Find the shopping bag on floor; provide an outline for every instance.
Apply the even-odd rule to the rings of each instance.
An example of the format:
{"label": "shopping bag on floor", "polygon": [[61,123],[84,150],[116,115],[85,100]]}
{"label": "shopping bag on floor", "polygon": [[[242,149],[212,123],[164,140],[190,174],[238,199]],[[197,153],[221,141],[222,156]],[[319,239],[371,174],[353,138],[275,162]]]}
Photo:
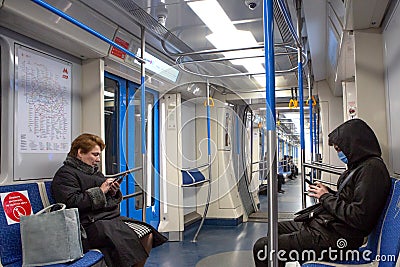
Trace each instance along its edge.
{"label": "shopping bag on floor", "polygon": [[83,256],[79,216],[78,209],[66,209],[64,204],[55,204],[46,208],[31,216],[21,216],[20,223],[21,237],[23,257],[23,267],[36,266],[41,266],[59,263],[71,262]]}

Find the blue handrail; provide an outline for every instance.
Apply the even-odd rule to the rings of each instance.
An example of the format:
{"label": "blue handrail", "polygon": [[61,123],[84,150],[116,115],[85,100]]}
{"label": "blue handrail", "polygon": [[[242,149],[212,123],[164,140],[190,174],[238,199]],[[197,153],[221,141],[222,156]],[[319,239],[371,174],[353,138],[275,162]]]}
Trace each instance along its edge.
{"label": "blue handrail", "polygon": [[[277,216],[278,218],[277,199],[277,174],[275,170],[277,168],[276,164],[276,154],[273,150],[276,145],[276,119],[275,96],[275,68],[274,51],[273,6],[273,0],[264,0],[263,11],[264,15],[263,19],[264,31],[264,48],[266,75],[266,120],[269,142],[269,161],[271,165],[270,169],[268,193],[268,249],[271,251],[277,251],[278,247]],[[271,256],[269,260],[268,266],[277,266],[278,261],[276,253],[271,253]]]}
{"label": "blue handrail", "polygon": [[310,99],[308,100],[309,108],[310,122],[309,120],[310,128],[310,152],[312,160],[314,160],[313,158],[314,150],[313,133],[314,129],[313,128],[313,112],[312,103],[313,103],[312,99],[312,95],[310,95]]}
{"label": "blue handrail", "polygon": [[102,40],[124,52],[130,56],[134,57],[137,60],[141,63],[145,63],[145,60],[139,57],[130,51],[99,33],[81,22],[72,17],[60,10],[56,8],[41,0],[31,0],[34,2],[39,5],[56,14],[77,26],[97,37]]}
{"label": "blue handrail", "polygon": [[[319,154],[319,150],[317,136],[317,130],[318,132],[317,125],[317,115],[319,114],[315,113],[313,118],[314,122],[314,145],[315,149],[314,150],[316,154]],[[316,160],[315,158],[314,160]]]}
{"label": "blue handrail", "polygon": [[266,129],[275,131],[276,129],[275,119],[276,115],[275,100],[275,69],[274,50],[273,27],[273,16],[272,1],[267,1],[267,5],[264,1],[264,48],[266,75]]}
{"label": "blue handrail", "polygon": [[[141,78],[141,128],[142,154],[144,155],[146,152],[146,120],[145,116],[146,112],[146,105],[145,107],[146,102],[145,93],[146,93],[145,84],[145,78],[143,75]],[[152,122],[147,122],[150,123]]]}
{"label": "blue handrail", "polygon": [[207,99],[207,140],[208,152],[208,156],[211,156],[211,140],[210,142],[211,137],[211,133],[210,116],[210,108],[209,99]]}
{"label": "blue handrail", "polygon": [[292,35],[292,36],[298,47],[301,47],[301,44],[298,36],[295,30],[291,19],[289,15],[286,7],[283,1],[282,0],[278,0],[278,4],[281,11],[284,16],[286,22]]}
{"label": "blue handrail", "polygon": [[[299,94],[300,114],[300,139],[301,149],[304,150],[305,148],[304,126],[304,106],[303,87],[303,69],[301,61],[299,62],[298,63],[298,80]],[[302,48],[297,48],[300,49]]]}

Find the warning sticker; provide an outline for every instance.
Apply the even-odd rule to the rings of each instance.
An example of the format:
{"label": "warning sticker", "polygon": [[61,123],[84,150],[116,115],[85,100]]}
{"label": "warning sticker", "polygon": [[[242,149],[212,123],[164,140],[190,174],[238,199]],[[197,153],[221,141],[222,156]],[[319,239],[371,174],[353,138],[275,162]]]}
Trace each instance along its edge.
{"label": "warning sticker", "polygon": [[[126,56],[126,53],[118,49],[119,48],[112,47],[111,52],[111,54],[124,60]],[[129,45],[129,43],[122,39],[118,37],[116,37],[114,41],[118,44],[125,48],[126,49],[128,49]]]}
{"label": "warning sticker", "polygon": [[26,191],[20,191],[4,193],[0,193],[3,207],[7,220],[8,225],[18,223],[20,222],[20,218],[22,215],[27,216],[33,213],[30,201],[29,200],[28,192]]}

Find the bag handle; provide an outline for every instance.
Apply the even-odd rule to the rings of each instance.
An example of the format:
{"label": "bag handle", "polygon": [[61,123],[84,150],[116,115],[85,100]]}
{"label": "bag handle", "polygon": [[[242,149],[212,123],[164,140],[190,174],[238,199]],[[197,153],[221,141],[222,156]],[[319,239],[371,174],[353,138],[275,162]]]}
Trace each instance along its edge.
{"label": "bag handle", "polygon": [[42,214],[46,212],[50,212],[60,210],[64,210],[66,207],[66,205],[62,203],[55,203],[57,204],[53,204],[39,211],[35,214],[33,215],[38,215]]}
{"label": "bag handle", "polygon": [[339,194],[347,183],[348,183],[350,179],[356,171],[362,167],[361,165],[351,171],[342,183],[340,184],[338,189],[335,195],[337,195],[338,197]]}

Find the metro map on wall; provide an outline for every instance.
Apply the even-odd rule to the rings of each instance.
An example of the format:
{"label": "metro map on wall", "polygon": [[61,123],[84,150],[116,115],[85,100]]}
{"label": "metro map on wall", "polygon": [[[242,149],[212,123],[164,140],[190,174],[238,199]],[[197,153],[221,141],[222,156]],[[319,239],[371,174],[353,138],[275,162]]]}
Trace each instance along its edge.
{"label": "metro map on wall", "polygon": [[18,136],[18,151],[21,153],[68,153],[71,139],[71,68],[72,64],[23,46],[18,45],[16,48],[15,77],[16,107],[17,121],[15,122]]}

